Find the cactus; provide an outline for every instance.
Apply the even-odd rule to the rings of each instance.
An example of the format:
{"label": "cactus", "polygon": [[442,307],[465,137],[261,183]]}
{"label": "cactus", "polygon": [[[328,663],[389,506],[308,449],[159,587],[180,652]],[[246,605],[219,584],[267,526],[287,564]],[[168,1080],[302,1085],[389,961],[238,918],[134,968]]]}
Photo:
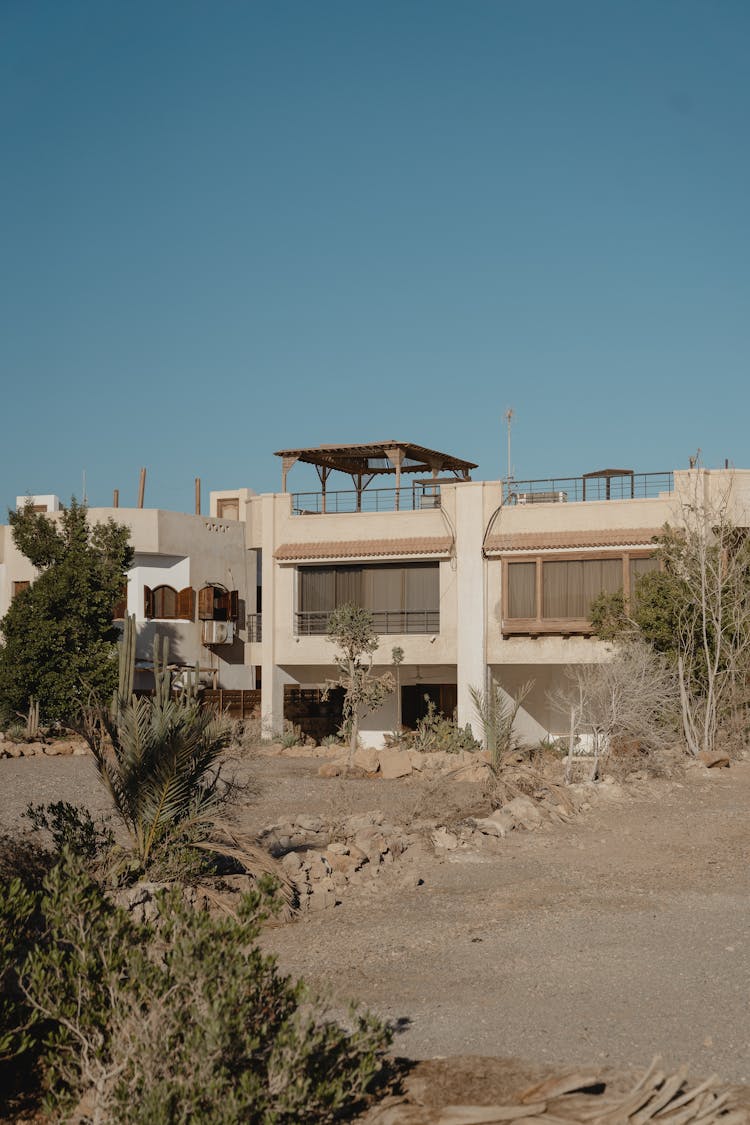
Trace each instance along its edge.
{"label": "cactus", "polygon": [[117,717],[122,708],[130,702],[133,696],[136,648],[136,638],[135,615],[127,615],[125,618],[123,632],[118,645],[118,688],[112,699],[111,713],[113,718]]}
{"label": "cactus", "polygon": [[36,740],[39,733],[39,720],[40,710],[39,701],[32,696],[29,702],[29,706],[26,718],[26,723],[25,736],[30,741]]}
{"label": "cactus", "polygon": [[172,676],[168,666],[169,648],[169,637],[156,635],[154,642],[154,651],[153,664],[155,691],[155,701],[157,706],[164,706],[168,701],[171,695]]}
{"label": "cactus", "polygon": [[135,664],[136,643],[135,615],[126,615],[123,633],[120,645],[119,673],[118,694],[120,699],[129,701],[133,693]]}

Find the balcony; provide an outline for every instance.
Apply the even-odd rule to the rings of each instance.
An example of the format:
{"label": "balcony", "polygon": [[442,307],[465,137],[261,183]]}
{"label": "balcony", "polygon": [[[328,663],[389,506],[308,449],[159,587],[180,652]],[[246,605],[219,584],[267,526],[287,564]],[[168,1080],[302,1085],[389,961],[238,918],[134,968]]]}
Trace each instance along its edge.
{"label": "balcony", "polygon": [[336,514],[363,512],[384,512],[432,510],[441,507],[440,485],[431,482],[417,482],[397,488],[329,491],[291,493],[293,515]]}
{"label": "balcony", "polygon": [[654,498],[674,490],[674,478],[671,472],[637,474],[629,470],[605,470],[576,477],[503,482],[505,503],[515,505]]}
{"label": "balcony", "polygon": [[251,643],[262,642],[262,613],[246,614],[247,640]]}
{"label": "balcony", "polygon": [[[388,610],[372,612],[374,632],[379,635],[399,634],[424,635],[438,634],[440,627],[440,610]],[[295,617],[295,632],[297,636],[325,636],[327,631],[329,612],[296,612]]]}

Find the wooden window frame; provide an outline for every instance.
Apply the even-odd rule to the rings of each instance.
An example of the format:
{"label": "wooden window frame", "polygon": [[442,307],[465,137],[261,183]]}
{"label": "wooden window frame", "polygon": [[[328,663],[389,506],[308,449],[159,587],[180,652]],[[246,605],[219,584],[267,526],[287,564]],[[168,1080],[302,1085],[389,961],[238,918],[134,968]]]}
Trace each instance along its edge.
{"label": "wooden window frame", "polygon": [[12,584],[12,600],[29,588],[31,584],[31,580],[15,580]]}
{"label": "wooden window frame", "polygon": [[237,622],[239,618],[239,590],[228,590],[222,586],[212,585],[207,585],[200,588],[198,592],[198,618],[202,621],[228,621]]}
{"label": "wooden window frame", "polygon": [[[195,616],[195,592],[190,586],[179,591],[167,583],[160,583],[157,587],[151,588],[144,585],[144,618],[151,620],[158,620],[193,621]],[[171,590],[175,596],[175,615],[165,616],[156,614],[156,592],[163,589]]]}
{"label": "wooden window frame", "polygon": [[[528,552],[502,556],[501,593],[501,630],[503,636],[524,635],[532,636],[551,635],[569,636],[574,635],[591,636],[594,628],[588,618],[546,618],[542,616],[543,606],[543,562],[594,561],[607,561],[620,560],[622,567],[622,589],[626,604],[630,604],[630,560],[637,558],[651,558],[657,554],[653,548],[637,548],[622,551],[610,550],[587,551]],[[509,564],[531,562],[536,564],[535,602],[537,614],[532,618],[508,618],[509,594]]]}

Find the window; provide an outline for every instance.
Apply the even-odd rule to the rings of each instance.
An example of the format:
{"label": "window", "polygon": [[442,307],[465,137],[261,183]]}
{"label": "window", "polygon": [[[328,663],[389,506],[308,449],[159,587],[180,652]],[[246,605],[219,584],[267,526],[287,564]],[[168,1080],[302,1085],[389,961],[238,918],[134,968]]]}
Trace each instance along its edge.
{"label": "window", "polygon": [[239,497],[220,499],[217,502],[217,518],[224,519],[239,520]]}
{"label": "window", "polygon": [[222,621],[237,621],[239,616],[239,598],[238,591],[229,591],[222,586],[209,585],[200,589],[198,597],[198,614],[199,620]]}
{"label": "window", "polygon": [[29,588],[31,584],[29,580],[19,580],[12,583],[12,597],[14,598],[25,590]]}
{"label": "window", "polygon": [[347,565],[298,568],[298,595],[297,632],[306,635],[325,635],[329,614],[339,606],[350,602],[372,612],[375,631],[380,634],[399,633],[425,634],[439,631],[439,563],[397,564]]}
{"label": "window", "polygon": [[144,587],[144,616],[149,619],[172,620],[193,620],[195,615],[195,597],[193,589],[189,587],[179,591],[167,585],[161,585],[154,588]]}
{"label": "window", "polygon": [[643,574],[658,567],[658,559],[652,554],[628,552],[618,555],[594,557],[579,555],[560,557],[539,556],[532,559],[504,560],[503,633],[586,633],[591,631],[589,616],[592,603],[602,594],[613,594],[622,589],[627,599],[632,598],[636,580]]}

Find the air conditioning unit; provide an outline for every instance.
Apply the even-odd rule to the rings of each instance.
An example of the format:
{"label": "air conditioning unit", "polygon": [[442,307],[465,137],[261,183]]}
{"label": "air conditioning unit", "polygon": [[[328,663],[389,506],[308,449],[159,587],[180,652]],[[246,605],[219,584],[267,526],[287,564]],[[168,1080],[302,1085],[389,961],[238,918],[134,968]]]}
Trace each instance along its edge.
{"label": "air conditioning unit", "polygon": [[519,493],[515,494],[516,503],[520,505],[540,503],[563,503],[567,502],[568,496],[566,491],[561,490],[559,491],[546,491],[523,493]]}
{"label": "air conditioning unit", "polygon": [[233,643],[234,637],[234,622],[204,620],[202,623],[202,644],[207,645],[229,644]]}

